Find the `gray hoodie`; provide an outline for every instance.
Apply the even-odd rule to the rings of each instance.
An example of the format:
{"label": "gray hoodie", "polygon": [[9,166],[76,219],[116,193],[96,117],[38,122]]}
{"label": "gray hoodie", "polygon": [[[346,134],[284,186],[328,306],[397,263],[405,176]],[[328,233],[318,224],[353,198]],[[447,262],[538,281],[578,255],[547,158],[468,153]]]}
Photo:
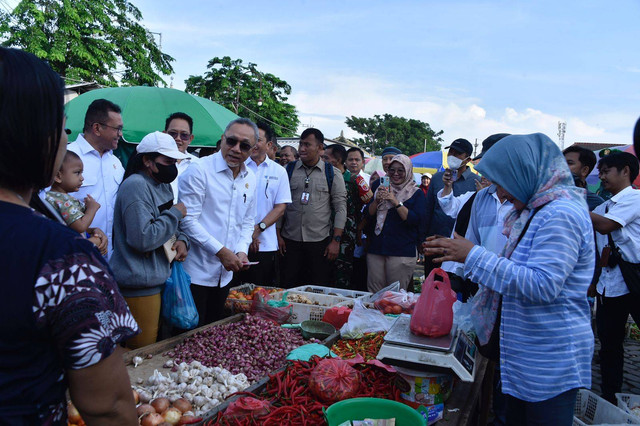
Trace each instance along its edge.
{"label": "gray hoodie", "polygon": [[159,293],[170,274],[170,266],[162,245],[177,233],[179,239],[188,244],[188,238],[178,231],[179,221],[183,218],[181,213],[176,207],[164,208],[161,213],[160,207],[173,205],[173,194],[170,184],[159,183],[146,174],[140,172],[130,176],[121,183],[114,208],[113,247],[114,251],[109,263],[123,296],[128,297],[148,296]]}

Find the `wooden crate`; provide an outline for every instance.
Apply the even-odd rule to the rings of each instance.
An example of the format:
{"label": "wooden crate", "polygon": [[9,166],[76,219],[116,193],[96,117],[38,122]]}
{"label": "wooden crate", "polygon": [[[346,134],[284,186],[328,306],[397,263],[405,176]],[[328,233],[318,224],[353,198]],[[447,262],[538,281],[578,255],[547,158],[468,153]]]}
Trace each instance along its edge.
{"label": "wooden crate", "polygon": [[[134,350],[129,351],[124,354],[123,358],[127,367],[132,386],[139,386],[138,379],[146,380],[157,369],[164,374],[170,370],[163,368],[164,363],[172,358],[162,355],[184,341],[188,337],[196,333],[207,329],[213,327],[240,321],[244,318],[245,314],[238,314],[219,321],[191,330],[177,336]],[[143,358],[143,362],[134,368],[132,359],[136,356]],[[149,354],[153,358],[146,359]]]}

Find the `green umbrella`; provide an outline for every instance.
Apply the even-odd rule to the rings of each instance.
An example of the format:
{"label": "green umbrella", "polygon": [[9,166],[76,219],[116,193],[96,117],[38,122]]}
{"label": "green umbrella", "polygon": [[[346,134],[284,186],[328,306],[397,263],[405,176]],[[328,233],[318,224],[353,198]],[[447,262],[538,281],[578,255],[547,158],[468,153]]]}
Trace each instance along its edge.
{"label": "green umbrella", "polygon": [[121,107],[124,126],[123,137],[125,141],[132,143],[139,143],[144,136],[156,130],[160,131],[164,130],[165,120],[173,112],[183,112],[191,116],[194,122],[192,147],[215,147],[228,123],[239,116],[213,101],[175,89],[143,86],[132,87],[119,87],[99,89],[87,92],[73,99],[66,104],[67,126],[72,132],[68,139],[74,141],[78,134],[82,132],[86,110],[91,102],[97,99],[108,99]]}

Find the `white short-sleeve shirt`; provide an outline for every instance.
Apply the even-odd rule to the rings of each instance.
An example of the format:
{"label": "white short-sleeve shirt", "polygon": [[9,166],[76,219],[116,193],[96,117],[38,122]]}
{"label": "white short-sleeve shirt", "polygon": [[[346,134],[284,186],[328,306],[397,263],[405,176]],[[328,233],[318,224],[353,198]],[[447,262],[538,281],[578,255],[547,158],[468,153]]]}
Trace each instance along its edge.
{"label": "white short-sleeve shirt", "polygon": [[[247,167],[255,173],[257,189],[256,191],[257,211],[255,219],[255,224],[260,223],[274,207],[276,204],[291,203],[291,195],[288,176],[285,168],[266,157],[262,163],[258,166],[250,157],[245,163]],[[260,234],[259,239],[260,245],[259,252],[265,252],[276,251],[278,246],[275,223]]]}
{"label": "white short-sleeve shirt", "polygon": [[[612,239],[626,261],[634,263],[640,263],[640,191],[629,186],[621,191],[605,202],[592,211],[618,223],[623,227],[611,232]],[[613,268],[603,267],[597,286],[597,292],[608,297],[616,297],[630,293],[621,274],[620,268],[617,266]],[[597,249],[601,254],[603,249],[608,243],[608,235],[595,232]]]}

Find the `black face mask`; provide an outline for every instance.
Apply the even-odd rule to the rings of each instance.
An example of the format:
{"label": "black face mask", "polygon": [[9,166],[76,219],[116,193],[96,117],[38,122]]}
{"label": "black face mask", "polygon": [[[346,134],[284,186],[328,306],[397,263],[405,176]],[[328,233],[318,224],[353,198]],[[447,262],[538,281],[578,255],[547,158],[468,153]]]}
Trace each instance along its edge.
{"label": "black face mask", "polygon": [[154,163],[158,170],[158,172],[152,172],[152,176],[157,180],[162,183],[166,183],[167,184],[173,182],[176,178],[178,174],[178,170],[176,164],[168,165],[164,165],[156,162]]}

